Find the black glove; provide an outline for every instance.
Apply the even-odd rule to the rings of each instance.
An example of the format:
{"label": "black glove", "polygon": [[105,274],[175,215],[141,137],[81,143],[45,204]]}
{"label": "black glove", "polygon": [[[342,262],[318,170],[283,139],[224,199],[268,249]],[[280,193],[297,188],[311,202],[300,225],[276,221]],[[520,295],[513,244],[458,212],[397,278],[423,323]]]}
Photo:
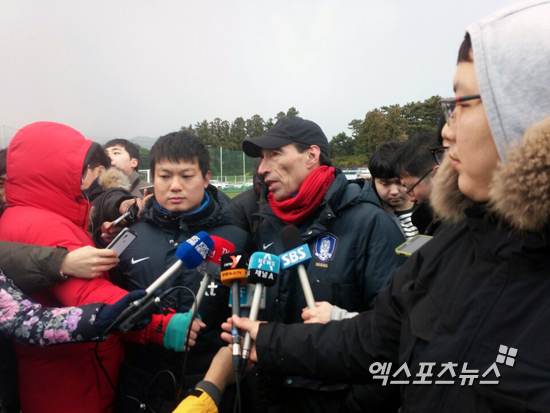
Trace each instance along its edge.
{"label": "black glove", "polygon": [[[113,305],[106,305],[100,309],[96,317],[94,327],[99,335],[102,335],[104,332],[119,316],[132,302],[141,298],[147,294],[145,290],[134,290],[123,297]],[[152,321],[152,317],[150,317],[142,321],[137,327],[139,328],[143,328]]]}

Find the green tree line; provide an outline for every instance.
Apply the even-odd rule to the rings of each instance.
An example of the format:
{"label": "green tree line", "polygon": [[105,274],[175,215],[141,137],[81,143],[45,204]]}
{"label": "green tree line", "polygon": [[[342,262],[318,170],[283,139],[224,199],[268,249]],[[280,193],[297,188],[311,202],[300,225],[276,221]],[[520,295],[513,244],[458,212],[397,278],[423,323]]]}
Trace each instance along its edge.
{"label": "green tree line", "polygon": [[[441,98],[436,95],[422,101],[408,103],[402,106],[397,104],[373,109],[367,112],[363,120],[359,119],[352,119],[348,125],[349,133],[341,132],[330,140],[331,159],[335,166],[345,168],[354,168],[366,165],[371,154],[382,144],[389,141],[404,141],[410,136],[423,131],[436,129],[441,113],[439,102]],[[212,174],[216,176],[222,175],[242,175],[243,167],[249,174],[253,168],[253,160],[242,156],[241,145],[243,140],[264,135],[280,117],[300,115],[296,107],[292,107],[285,112],[281,111],[273,118],[263,119],[258,113],[247,119],[238,116],[233,122],[216,118],[211,121],[205,120],[179,128],[194,134],[210,149]],[[140,147],[140,165],[147,165],[149,150]],[[220,159],[219,147],[225,149]]]}
{"label": "green tree line", "polygon": [[432,130],[437,128],[441,112],[439,101],[442,97],[435,95],[423,101],[408,103],[402,106],[398,105],[384,106],[368,111],[363,119],[354,119],[348,125],[349,135],[342,131],[330,141],[331,158],[334,165],[338,167],[347,167],[354,168],[366,165],[371,154],[381,145],[390,141],[404,141],[409,137],[423,131]]}

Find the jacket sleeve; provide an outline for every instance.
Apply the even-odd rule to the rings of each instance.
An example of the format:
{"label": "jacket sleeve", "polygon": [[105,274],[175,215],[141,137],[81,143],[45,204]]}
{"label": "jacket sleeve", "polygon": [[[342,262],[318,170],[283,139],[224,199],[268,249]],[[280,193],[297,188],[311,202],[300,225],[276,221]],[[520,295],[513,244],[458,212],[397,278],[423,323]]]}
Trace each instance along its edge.
{"label": "jacket sleeve", "polygon": [[0,267],[8,277],[12,279],[17,286],[23,291],[29,295],[48,288],[62,280],[60,273],[61,264],[68,252],[66,249],[23,244],[14,242],[0,241],[0,248],[2,252],[0,255]]}
{"label": "jacket sleeve", "polygon": [[415,267],[414,260],[410,260],[396,271],[390,283],[379,295],[374,310],[361,313],[354,318],[322,324],[291,324],[273,323],[261,324],[256,342],[259,364],[267,370],[278,374],[297,375],[333,382],[343,382],[359,384],[374,382],[368,368],[375,362],[387,362],[398,363],[401,333],[405,312],[403,293],[410,286]]}
{"label": "jacket sleeve", "polygon": [[90,231],[93,235],[93,239],[96,245],[102,247],[106,246],[101,237],[101,227],[104,222],[111,222],[118,218],[121,215],[119,209],[122,202],[129,199],[133,199],[135,197],[127,191],[117,188],[106,191],[97,198],[97,199],[93,201],[93,211],[91,215],[91,226]]}
{"label": "jacket sleeve", "polygon": [[98,336],[93,326],[96,314],[102,308],[104,304],[90,304],[78,307],[46,308],[35,302],[20,290],[0,272],[0,332],[8,338],[27,345],[40,347],[60,343],[90,341]]}
{"label": "jacket sleeve", "polygon": [[370,221],[370,225],[363,229],[366,233],[365,248],[365,259],[364,268],[356,270],[358,274],[363,274],[362,282],[364,287],[363,304],[367,310],[373,308],[378,293],[385,287],[396,268],[405,262],[405,258],[395,253],[395,248],[405,241],[405,238],[390,217],[381,209],[376,209]]}
{"label": "jacket sleeve", "polygon": [[[51,290],[57,298],[64,305],[74,306],[96,302],[114,304],[129,292],[114,285],[105,278],[98,278],[87,280],[70,277],[66,282],[57,284]],[[163,346],[164,333],[169,322],[173,316],[173,314],[164,315],[160,314],[153,314],[153,320],[143,329],[130,332],[126,334],[119,333],[119,336],[124,339],[142,344],[156,343]]]}
{"label": "jacket sleeve", "polygon": [[117,188],[106,191],[100,198],[99,202],[96,206],[101,210],[101,214],[105,219],[107,221],[111,221],[116,219],[121,215],[119,210],[122,202],[134,198],[131,193],[127,191],[122,189]]}
{"label": "jacket sleeve", "polygon": [[207,381],[201,381],[196,385],[196,389],[182,401],[173,413],[218,413],[218,406],[221,401],[222,393],[215,385]]}

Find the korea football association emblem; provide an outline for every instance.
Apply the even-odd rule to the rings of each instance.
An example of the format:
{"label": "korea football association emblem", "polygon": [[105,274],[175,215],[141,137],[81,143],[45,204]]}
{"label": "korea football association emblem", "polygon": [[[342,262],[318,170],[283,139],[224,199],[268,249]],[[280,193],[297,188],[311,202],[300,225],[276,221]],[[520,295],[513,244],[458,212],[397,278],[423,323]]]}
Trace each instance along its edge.
{"label": "korea football association emblem", "polygon": [[314,254],[319,261],[324,262],[330,261],[333,259],[337,244],[337,239],[334,235],[330,234],[325,234],[317,238],[314,249]]}

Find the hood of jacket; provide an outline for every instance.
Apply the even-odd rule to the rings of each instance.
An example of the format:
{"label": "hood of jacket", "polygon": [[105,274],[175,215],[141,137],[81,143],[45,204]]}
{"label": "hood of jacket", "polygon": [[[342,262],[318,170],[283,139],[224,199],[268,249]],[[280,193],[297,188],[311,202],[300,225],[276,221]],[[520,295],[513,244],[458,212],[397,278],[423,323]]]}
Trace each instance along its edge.
{"label": "hood of jacket", "polygon": [[[504,223],[514,229],[521,231],[541,231],[550,224],[550,117],[529,128],[526,132],[520,144],[513,147],[507,152],[507,162],[500,162],[493,176],[489,192],[489,201],[486,206],[489,212],[493,213]],[[446,157],[434,178],[431,203],[435,211],[444,221],[457,222],[465,218],[464,210],[475,203],[461,193],[458,187],[458,174],[451,166],[450,158]]]}
{"label": "hood of jacket", "polygon": [[89,188],[83,191],[88,197],[91,202],[96,202],[96,199],[107,191],[115,189],[121,189],[129,192],[131,186],[129,177],[121,171],[115,168],[110,168],[104,172],[97,178],[92,183]]}
{"label": "hood of jacket", "polygon": [[550,29],[550,0],[527,0],[503,9],[469,26],[467,30],[471,37],[475,70],[481,96],[493,137],[502,160],[506,160],[507,152],[512,143],[520,141],[527,128],[550,115]]}
{"label": "hood of jacket", "polygon": [[107,170],[101,174],[98,178],[98,184],[106,191],[113,189],[120,188],[130,192],[131,187],[131,183],[129,177],[123,172],[116,168],[112,167]]}
{"label": "hood of jacket", "polygon": [[[503,9],[469,26],[467,30],[471,38],[474,66],[481,97],[494,141],[502,160],[493,175],[486,208],[511,228],[522,231],[539,231],[548,225],[550,216],[549,190],[550,178],[549,168],[550,128],[550,71],[550,0],[527,0]],[[447,156],[435,177],[431,200],[435,212],[445,221],[456,222],[464,218],[464,209],[474,204],[458,190],[457,175],[450,165],[450,160]]]}
{"label": "hood of jacket", "polygon": [[19,130],[9,145],[7,156],[7,165],[8,177],[6,183],[6,190],[7,200],[10,207],[24,206],[47,210],[64,217],[82,228],[86,228],[88,221],[89,203],[81,190],[81,180],[85,157],[93,142],[87,139],[79,132],[65,125],[51,122],[38,122],[26,126]]}
{"label": "hood of jacket", "polygon": [[373,204],[379,207],[382,207],[380,201],[369,180],[362,179],[352,180],[347,179],[341,170],[336,169],[336,176],[333,185],[329,188],[325,197],[328,206],[336,213],[344,209],[359,203],[365,202]]}

